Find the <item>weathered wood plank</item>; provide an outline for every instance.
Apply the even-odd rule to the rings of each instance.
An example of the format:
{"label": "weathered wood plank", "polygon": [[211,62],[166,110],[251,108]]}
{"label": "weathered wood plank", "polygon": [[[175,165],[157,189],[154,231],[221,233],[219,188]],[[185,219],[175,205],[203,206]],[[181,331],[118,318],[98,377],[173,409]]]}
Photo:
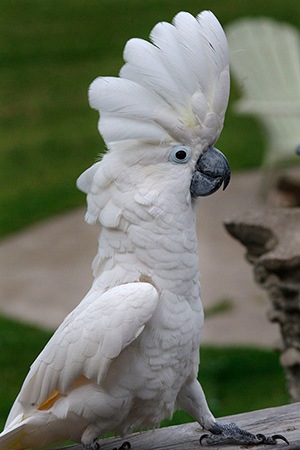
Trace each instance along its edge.
{"label": "weathered wood plank", "polygon": [[[235,422],[242,428],[244,428],[254,433],[262,433],[267,435],[282,434],[289,440],[290,444],[288,447],[284,442],[278,441],[278,445],[256,446],[255,449],[278,450],[286,448],[286,450],[300,450],[300,403],[294,403],[292,404],[274,408],[270,408],[221,418],[219,422]],[[126,438],[131,444],[133,450],[198,450],[206,447],[200,447],[199,438],[204,432],[197,423],[186,424],[134,434]],[[111,450],[120,446],[125,439],[119,439],[112,438],[100,441],[101,446],[101,450]],[[214,446],[213,449],[237,450],[241,446],[233,446]],[[81,445],[75,445],[67,447],[68,450],[82,450]]]}

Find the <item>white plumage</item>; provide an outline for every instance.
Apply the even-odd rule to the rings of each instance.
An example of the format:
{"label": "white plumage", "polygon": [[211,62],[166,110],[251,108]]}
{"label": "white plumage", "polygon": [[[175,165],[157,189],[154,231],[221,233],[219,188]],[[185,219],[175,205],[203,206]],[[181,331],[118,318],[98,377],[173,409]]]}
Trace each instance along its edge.
{"label": "white plumage", "polygon": [[196,18],[187,13],[181,12],[174,18],[173,25],[163,22],[156,25],[150,35],[153,44],[140,39],[132,39],[127,42],[124,53],[125,64],[120,72],[120,78],[102,77],[95,80],[90,87],[90,102],[92,107],[101,111],[99,129],[109,149],[113,148],[115,143],[132,139],[145,143],[158,144],[162,142],[199,140],[201,142],[209,138],[214,143],[218,137],[223,125],[224,114],[227,106],[229,91],[228,53],[226,39],[222,28],[218,25],[214,16],[209,12],[204,12]]}
{"label": "white plumage", "polygon": [[0,436],[0,449],[40,448],[61,439],[71,439],[91,448],[96,438],[110,431],[124,435],[137,428],[156,426],[179,406],[192,414],[202,426],[211,429],[215,423],[197,379],[201,327],[203,323],[203,311],[200,296],[194,205],[191,192],[192,183],[197,193],[199,182],[192,179],[196,172],[204,183],[197,195],[208,195],[219,187],[223,181],[218,152],[212,168],[206,167],[211,158],[207,156],[221,131],[229,93],[228,53],[225,35],[215,16],[206,10],[196,18],[187,13],[179,13],[172,24],[160,23],[151,32],[151,43],[138,39],[129,40],[125,48],[124,57],[126,62],[118,78],[98,78],[92,83],[89,94],[91,106],[100,111],[99,129],[109,150],[100,162],[96,163],[79,178],[78,185],[87,195],[88,209],[86,218],[89,223],[100,221],[99,250],[93,264],[95,280],[90,291],[78,306],[65,320],[33,364],[9,415],[4,431]]}

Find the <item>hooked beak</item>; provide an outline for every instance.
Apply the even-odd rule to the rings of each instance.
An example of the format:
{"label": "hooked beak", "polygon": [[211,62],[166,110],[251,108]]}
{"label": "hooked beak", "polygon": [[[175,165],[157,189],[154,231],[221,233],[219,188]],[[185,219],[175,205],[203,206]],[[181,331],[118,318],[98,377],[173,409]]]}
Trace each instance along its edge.
{"label": "hooked beak", "polygon": [[212,146],[210,146],[201,154],[196,164],[195,170],[192,176],[190,190],[192,197],[207,196],[217,191],[223,183],[223,191],[228,186],[230,179],[230,166],[225,156],[219,150]]}

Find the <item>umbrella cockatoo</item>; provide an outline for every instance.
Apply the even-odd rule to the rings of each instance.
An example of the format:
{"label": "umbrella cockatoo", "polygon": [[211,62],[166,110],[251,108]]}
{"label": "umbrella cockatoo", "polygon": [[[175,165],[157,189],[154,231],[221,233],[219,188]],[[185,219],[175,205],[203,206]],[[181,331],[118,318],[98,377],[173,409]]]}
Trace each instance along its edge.
{"label": "umbrella cockatoo", "polygon": [[58,440],[69,439],[82,443],[85,449],[95,450],[99,446],[97,439],[107,432],[127,435],[133,430],[158,426],[164,418],[170,418],[177,407],[187,411],[211,434],[204,437],[202,443],[226,442],[259,443],[276,442],[276,437],[268,438],[244,432],[234,425],[218,424],[209,409],[202,389],[197,379],[201,330],[203,323],[203,310],[200,293],[195,212],[196,197],[209,195],[229,183],[230,172],[227,160],[214,146],[222,128],[229,95],[229,76],[227,43],[222,27],[211,12],[206,11],[195,17],[181,11],[171,23],[158,23],[151,32],[151,43],[138,39],[131,39],[124,48],[125,63],[118,78],[110,77],[98,78],[91,85],[89,95],[91,106],[100,111],[99,129],[109,150],[104,157],[79,177],[77,186],[87,194],[88,208],[86,218],[88,223],[100,222],[99,250],[93,264],[94,280],[92,287],[80,304],[70,313],[32,365],[0,436],[0,449],[42,448]]}

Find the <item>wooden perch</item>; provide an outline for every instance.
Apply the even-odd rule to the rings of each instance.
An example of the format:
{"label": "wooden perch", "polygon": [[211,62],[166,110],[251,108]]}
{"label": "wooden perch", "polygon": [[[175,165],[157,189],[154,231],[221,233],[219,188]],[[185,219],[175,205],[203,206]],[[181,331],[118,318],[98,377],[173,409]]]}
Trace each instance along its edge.
{"label": "wooden perch", "polygon": [[[260,446],[250,447],[259,450],[263,449],[268,450],[280,450],[284,448],[287,450],[300,450],[300,403],[295,403],[290,405],[266,409],[225,417],[218,421],[226,423],[235,422],[242,428],[246,429],[254,433],[262,433],[267,435],[282,434],[289,440],[289,446],[279,440],[277,445]],[[225,445],[227,446],[200,447],[199,440],[202,434],[205,433],[197,423],[190,423],[177,426],[173,426],[140,433],[136,433],[124,439],[118,439],[112,438],[99,441],[102,450],[112,450],[119,447],[125,440],[131,442],[131,450],[199,450],[207,448],[214,449],[239,450],[240,446]],[[80,444],[62,448],[65,450],[83,450]]]}

